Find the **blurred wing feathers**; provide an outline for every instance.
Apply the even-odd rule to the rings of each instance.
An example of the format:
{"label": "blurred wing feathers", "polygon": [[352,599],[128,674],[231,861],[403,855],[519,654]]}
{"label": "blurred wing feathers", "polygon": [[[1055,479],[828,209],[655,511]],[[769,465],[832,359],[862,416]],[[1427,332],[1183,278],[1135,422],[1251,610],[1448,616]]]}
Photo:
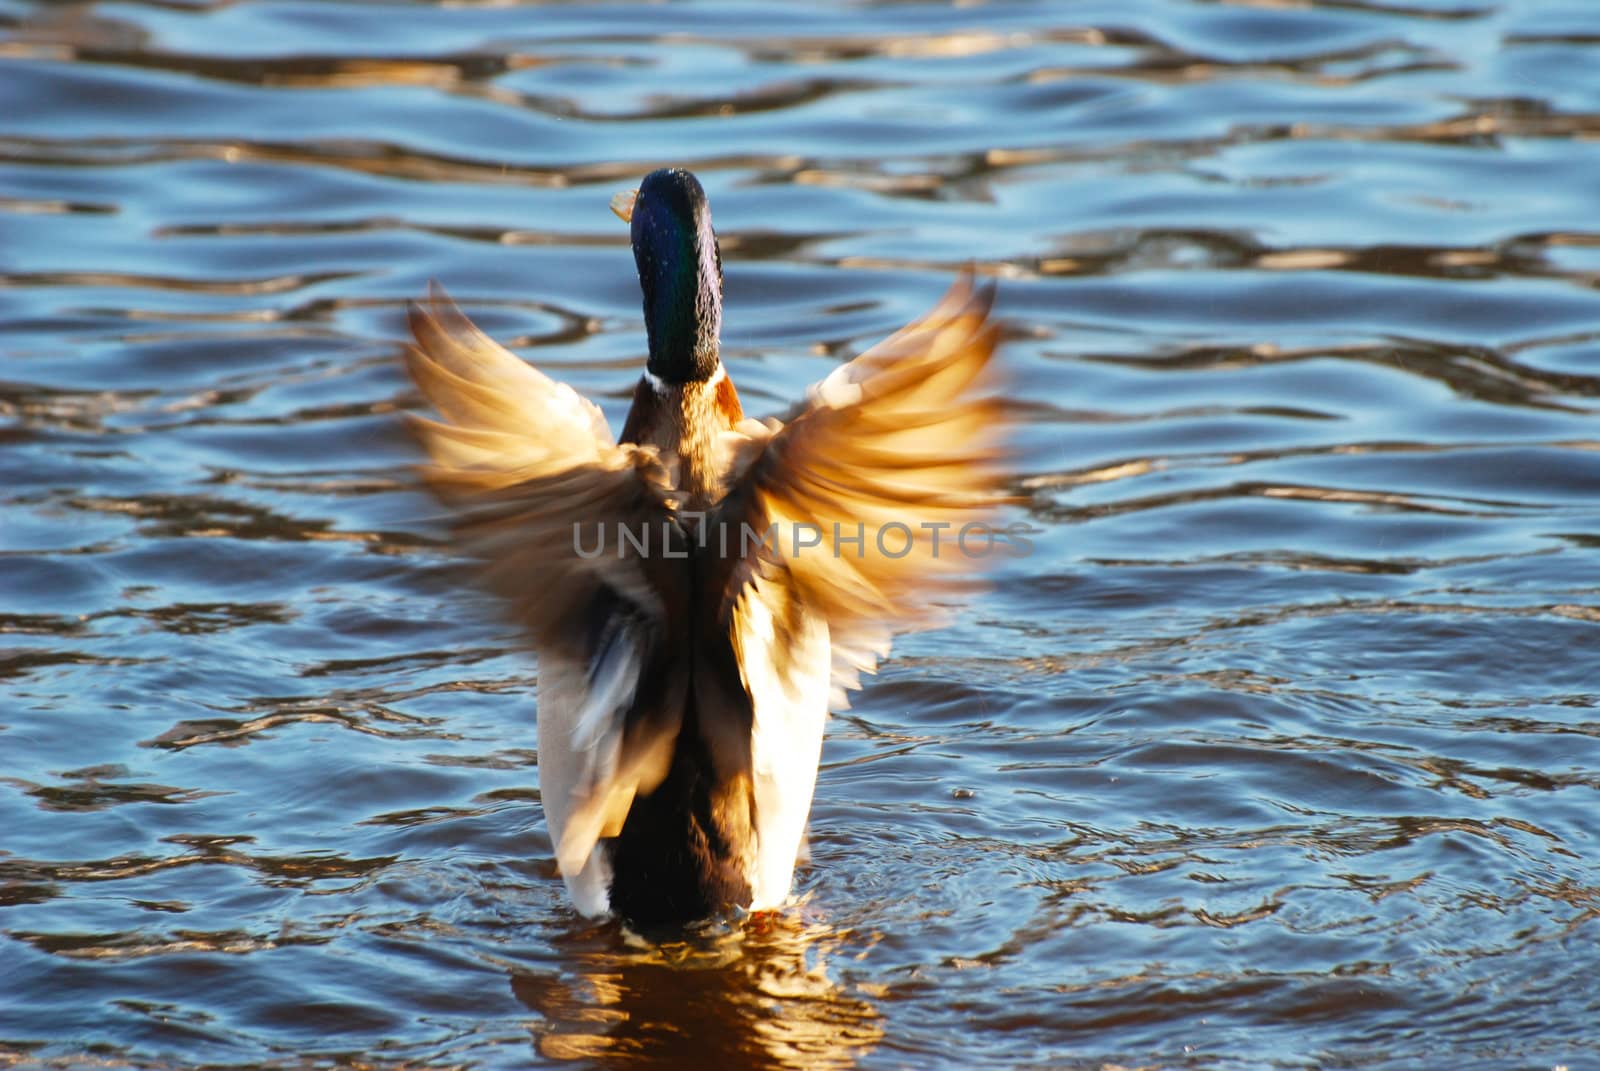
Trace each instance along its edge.
{"label": "blurred wing feathers", "polygon": [[[444,418],[442,422],[412,415],[408,423],[432,459],[421,471],[433,492],[457,511],[456,533],[463,549],[484,563],[492,590],[511,601],[520,620],[540,643],[552,638],[599,585],[605,584],[647,612],[661,612],[641,555],[617,552],[616,526],[659,534],[672,517],[665,501],[671,478],[652,448],[615,444],[599,409],[568,386],[551,380],[485,336],[436,288],[427,307],[412,306],[409,322],[417,344],[407,349],[407,368],[424,397]],[[586,558],[577,554],[580,544],[591,549],[603,538],[605,552]]]}
{"label": "blurred wing feathers", "polygon": [[[972,559],[988,552],[987,531],[972,538],[970,557],[957,541],[963,525],[985,521],[998,503],[1000,413],[989,369],[999,330],[989,319],[993,288],[976,289],[963,277],[930,313],[836,370],[811,390],[807,405],[768,440],[747,469],[724,514],[724,524],[746,524],[759,535],[776,523],[778,534],[733,568],[723,594],[729,609],[751,582],[782,569],[800,602],[827,620],[832,640],[835,704],[886,651],[891,632],[931,623],[932,603]],[[819,535],[820,546],[801,546]]]}
{"label": "blurred wing feathers", "polygon": [[454,530],[460,548],[481,562],[486,586],[504,599],[540,649],[539,757],[543,798],[560,864],[575,893],[596,881],[588,861],[598,837],[614,834],[635,793],[652,789],[664,775],[681,705],[640,685],[650,667],[666,664],[667,624],[683,601],[682,583],[662,574],[647,552],[618,537],[621,529],[662,541],[676,525],[670,504],[671,476],[653,448],[615,443],[599,409],[567,386],[554,382],[485,336],[436,288],[426,307],[412,306],[409,319],[416,345],[407,348],[407,370],[442,421],[410,416],[410,426],[431,457],[422,474],[437,496],[456,511]]}

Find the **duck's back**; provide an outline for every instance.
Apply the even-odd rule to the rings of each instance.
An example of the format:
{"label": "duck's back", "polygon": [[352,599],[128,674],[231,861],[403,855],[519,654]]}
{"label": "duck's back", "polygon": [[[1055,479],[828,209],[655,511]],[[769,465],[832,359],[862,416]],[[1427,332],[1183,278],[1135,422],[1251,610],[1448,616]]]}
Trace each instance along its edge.
{"label": "duck's back", "polygon": [[[829,699],[830,659],[827,623],[806,611],[781,566],[743,585],[729,582],[742,563],[742,532],[722,539],[687,518],[671,522],[671,551],[658,540],[647,563],[654,593],[670,611],[653,619],[633,601],[601,588],[581,619],[588,623],[541,652],[539,711],[541,784],[556,783],[541,792],[557,844],[568,842],[562,868],[579,909],[593,915],[610,910],[639,925],[705,917],[730,907],[776,908],[788,895],[812,797]],[[731,383],[722,373],[707,381],[675,386],[641,380],[621,441],[654,448],[669,461],[685,511],[716,518],[735,463],[724,438],[742,415]],[[603,783],[615,770],[610,761],[589,758],[596,746],[613,746],[619,754],[659,751],[659,768],[599,811],[570,803],[594,798],[594,784],[570,782],[569,771],[584,770]],[[621,739],[597,743],[585,725],[619,726]]]}
{"label": "duck's back", "polygon": [[[580,863],[564,859],[563,872],[575,902],[586,915],[614,912],[634,924],[649,925],[703,917],[731,908],[769,909],[787,898],[811,803],[829,697],[830,657],[826,622],[807,614],[781,578],[752,583],[726,616],[709,605],[669,633],[652,636],[631,628],[624,605],[595,606],[585,642],[541,651],[539,706],[541,795],[557,845],[579,836]],[[599,745],[585,737],[586,721],[622,707],[619,751],[650,746],[628,735],[670,732],[664,777],[624,802],[625,814],[595,825],[590,841],[569,804],[587,797],[590,786],[572,781],[570,771],[594,768],[580,753]],[[716,568],[714,561],[688,558],[680,563],[685,582]]]}

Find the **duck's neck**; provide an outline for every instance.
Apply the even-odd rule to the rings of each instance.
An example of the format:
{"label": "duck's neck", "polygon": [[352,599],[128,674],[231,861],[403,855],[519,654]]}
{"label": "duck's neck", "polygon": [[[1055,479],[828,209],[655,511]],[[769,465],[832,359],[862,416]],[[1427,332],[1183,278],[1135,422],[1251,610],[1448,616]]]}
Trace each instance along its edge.
{"label": "duck's neck", "polygon": [[670,383],[647,369],[636,388],[634,402],[621,436],[623,441],[656,446],[664,455],[678,460],[678,489],[686,494],[683,509],[700,510],[719,502],[726,490],[725,479],[729,461],[726,434],[743,416],[737,391],[720,365],[708,379],[683,383]]}

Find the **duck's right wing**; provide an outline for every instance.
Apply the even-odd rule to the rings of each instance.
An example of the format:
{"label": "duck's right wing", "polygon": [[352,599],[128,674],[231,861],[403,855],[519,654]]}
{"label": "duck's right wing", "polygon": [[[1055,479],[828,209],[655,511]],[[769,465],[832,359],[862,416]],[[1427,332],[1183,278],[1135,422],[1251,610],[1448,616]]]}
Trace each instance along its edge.
{"label": "duck's right wing", "polygon": [[[886,650],[892,633],[937,621],[935,602],[952,588],[950,583],[993,549],[987,524],[999,504],[1005,427],[991,364],[1000,330],[989,317],[994,292],[963,277],[929,313],[832,372],[811,390],[807,403],[787,424],[745,447],[750,458],[725,502],[721,524],[741,534],[775,533],[776,538],[735,557],[723,587],[726,611],[736,624],[766,584],[782,581],[805,611],[826,621],[833,651],[835,705]],[[778,644],[796,639],[779,619]]]}
{"label": "duck's right wing", "polygon": [[406,354],[408,372],[442,420],[408,415],[410,427],[431,457],[421,474],[437,497],[454,511],[456,546],[481,563],[486,587],[505,600],[540,652],[539,760],[541,793],[559,863],[570,884],[587,866],[598,838],[618,832],[636,792],[648,792],[665,776],[683,705],[670,697],[678,687],[669,678],[640,690],[642,676],[675,671],[669,622],[683,619],[684,583],[661,558],[620,537],[622,530],[657,541],[676,531],[670,473],[653,448],[615,443],[601,412],[567,385],[554,382],[490,339],[436,288],[427,305],[411,308],[410,324],[415,341]]}

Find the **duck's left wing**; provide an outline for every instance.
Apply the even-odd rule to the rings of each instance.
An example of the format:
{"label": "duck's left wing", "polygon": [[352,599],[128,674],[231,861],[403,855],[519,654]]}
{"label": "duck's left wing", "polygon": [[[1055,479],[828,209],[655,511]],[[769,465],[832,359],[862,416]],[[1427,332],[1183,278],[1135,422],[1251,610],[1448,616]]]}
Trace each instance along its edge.
{"label": "duck's left wing", "polygon": [[685,584],[666,564],[618,535],[675,531],[670,474],[653,448],[615,443],[599,409],[568,386],[553,381],[490,339],[436,288],[427,306],[413,306],[409,317],[415,343],[405,354],[410,375],[443,420],[408,415],[410,426],[431,457],[421,472],[433,492],[454,511],[457,547],[481,562],[486,586],[505,600],[540,652],[539,756],[541,793],[562,870],[570,883],[587,867],[596,841],[619,827],[636,792],[651,790],[665,774],[683,705],[669,697],[680,685],[664,678],[660,689],[639,689],[640,678],[653,671],[670,676],[674,662],[667,622],[682,616]]}

